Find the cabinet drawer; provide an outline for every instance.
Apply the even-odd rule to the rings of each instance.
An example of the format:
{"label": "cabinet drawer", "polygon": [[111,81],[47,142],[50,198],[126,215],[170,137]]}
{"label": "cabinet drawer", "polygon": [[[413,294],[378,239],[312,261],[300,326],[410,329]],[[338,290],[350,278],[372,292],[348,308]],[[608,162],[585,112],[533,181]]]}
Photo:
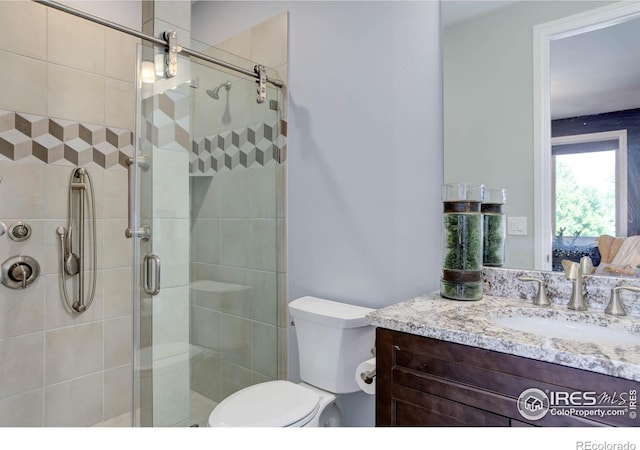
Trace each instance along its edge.
{"label": "cabinet drawer", "polygon": [[[460,362],[438,359],[430,355],[408,351],[401,347],[396,351],[395,367],[399,369],[404,368],[414,372],[424,373],[429,375],[489,391],[516,398],[526,389],[531,388],[532,380],[509,373],[501,372]],[[540,389],[553,389],[557,386],[538,381],[535,386]]]}
{"label": "cabinet drawer", "polygon": [[[489,411],[506,419],[515,417],[524,421],[517,409],[517,397],[506,396],[479,387],[466,385],[426,374],[409,371],[403,368],[395,367],[392,372],[393,388],[409,386],[415,390],[454,401],[470,408]],[[536,426],[561,426],[566,427],[575,426],[585,427],[599,426],[596,422],[573,416],[553,416],[549,415],[535,422]]]}
{"label": "cabinet drawer", "polygon": [[509,419],[495,414],[441,397],[397,386],[393,391],[395,414],[395,424],[399,426],[409,426],[419,424],[423,426],[497,426],[509,427]]}

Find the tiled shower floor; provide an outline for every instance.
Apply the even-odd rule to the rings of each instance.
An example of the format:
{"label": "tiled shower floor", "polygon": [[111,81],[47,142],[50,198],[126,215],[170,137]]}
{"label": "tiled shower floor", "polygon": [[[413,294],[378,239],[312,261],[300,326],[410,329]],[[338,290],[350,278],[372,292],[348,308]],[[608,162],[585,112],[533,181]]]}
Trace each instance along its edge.
{"label": "tiled shower floor", "polygon": [[[209,415],[217,403],[194,391],[190,391],[190,421],[181,426],[190,426],[197,425],[201,427],[206,427]],[[131,426],[131,414],[128,412],[93,425],[95,427],[127,427]]]}

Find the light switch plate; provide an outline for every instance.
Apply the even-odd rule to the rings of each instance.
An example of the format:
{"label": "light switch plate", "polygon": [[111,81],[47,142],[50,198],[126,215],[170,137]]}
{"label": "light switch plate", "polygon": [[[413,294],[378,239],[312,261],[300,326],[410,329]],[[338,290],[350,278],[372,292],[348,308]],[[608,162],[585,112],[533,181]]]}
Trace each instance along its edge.
{"label": "light switch plate", "polygon": [[507,217],[507,235],[527,235],[527,217]]}

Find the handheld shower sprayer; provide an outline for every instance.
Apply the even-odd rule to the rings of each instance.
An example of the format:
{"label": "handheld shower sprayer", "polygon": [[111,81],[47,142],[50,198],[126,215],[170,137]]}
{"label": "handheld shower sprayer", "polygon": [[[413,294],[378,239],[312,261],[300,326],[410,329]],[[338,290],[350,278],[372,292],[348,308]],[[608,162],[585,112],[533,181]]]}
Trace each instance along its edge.
{"label": "handheld shower sprayer", "polygon": [[[63,226],[57,227],[56,232],[60,240],[60,250],[61,282],[64,301],[70,310],[79,313],[86,311],[91,305],[94,299],[96,287],[96,274],[97,260],[95,207],[95,199],[92,179],[87,170],[83,168],[75,168],[71,174],[68,190],[68,204],[69,212],[67,229]],[[84,288],[85,275],[85,221],[91,221],[91,231],[90,235],[91,241],[92,260],[91,269],[92,274],[87,295]],[[66,284],[67,276],[72,277],[78,275],[78,292],[76,302],[68,293]],[[73,225],[77,225],[78,233],[77,244],[79,249],[77,253],[73,253]],[[88,196],[88,218],[85,217],[85,196]],[[76,200],[74,202],[74,193],[77,193]],[[76,212],[78,217],[74,217]]]}

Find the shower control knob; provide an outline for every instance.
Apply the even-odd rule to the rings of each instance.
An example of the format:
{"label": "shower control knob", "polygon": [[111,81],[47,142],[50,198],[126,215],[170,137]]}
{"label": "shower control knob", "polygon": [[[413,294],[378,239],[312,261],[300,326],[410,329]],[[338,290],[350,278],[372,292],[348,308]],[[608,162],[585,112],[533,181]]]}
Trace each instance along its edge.
{"label": "shower control knob", "polygon": [[23,289],[26,288],[28,278],[30,278],[33,271],[31,267],[23,262],[13,264],[9,270],[8,274],[11,279],[16,282],[20,283]]}
{"label": "shower control knob", "polygon": [[9,236],[12,240],[20,242],[25,240],[29,238],[32,231],[29,225],[22,222],[17,222],[10,227],[8,231],[9,232]]}
{"label": "shower control knob", "polygon": [[20,262],[22,263],[17,263],[13,264],[9,270],[9,276],[15,281],[22,281],[30,276],[32,272],[32,268],[27,264]]}
{"label": "shower control knob", "polygon": [[37,261],[33,258],[29,256],[15,256],[4,261],[0,267],[2,285],[14,289],[25,289],[37,280],[40,272],[40,267]]}
{"label": "shower control knob", "polygon": [[21,238],[25,237],[28,233],[28,231],[26,227],[22,224],[20,224],[13,229],[13,235],[16,237]]}

